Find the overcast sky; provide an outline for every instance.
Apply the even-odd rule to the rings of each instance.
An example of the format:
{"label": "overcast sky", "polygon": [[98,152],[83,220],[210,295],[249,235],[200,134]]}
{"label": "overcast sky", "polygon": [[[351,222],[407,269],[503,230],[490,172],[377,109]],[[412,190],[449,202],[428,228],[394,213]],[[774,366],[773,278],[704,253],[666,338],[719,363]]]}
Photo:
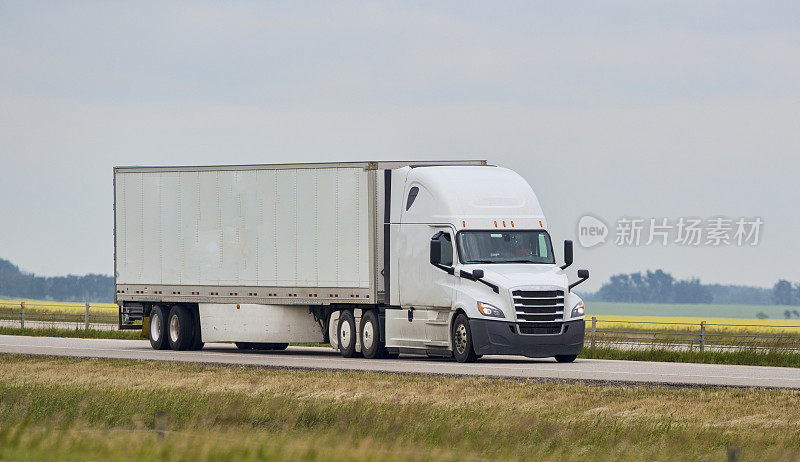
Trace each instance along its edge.
{"label": "overcast sky", "polygon": [[576,268],[589,268],[593,277],[584,288],[595,289],[613,273],[662,268],[679,277],[698,276],[704,281],[770,286],[780,277],[800,281],[798,258],[800,143],[800,2],[363,2],[56,2],[0,1],[0,211],[0,256],[38,274],[113,273],[112,166],[266,163],[391,159],[484,158],[520,172],[538,193],[556,242],[576,237],[578,218],[587,213],[603,218],[612,228],[619,217],[761,217],[764,223],[757,247],[693,248],[677,245],[621,248],[610,242],[588,250],[576,247]]}

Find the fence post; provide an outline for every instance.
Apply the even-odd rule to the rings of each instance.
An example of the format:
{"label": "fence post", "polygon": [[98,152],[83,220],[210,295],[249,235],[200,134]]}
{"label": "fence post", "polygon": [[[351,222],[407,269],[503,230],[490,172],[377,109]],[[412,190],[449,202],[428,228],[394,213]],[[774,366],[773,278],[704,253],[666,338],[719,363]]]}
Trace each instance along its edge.
{"label": "fence post", "polygon": [[596,325],[596,320],[597,322],[596,316],[592,316],[591,331],[590,343],[590,347],[593,348],[595,347]]}
{"label": "fence post", "polygon": [[706,321],[701,321],[700,328],[700,353],[704,352],[705,341],[706,327]]}
{"label": "fence post", "polygon": [[24,330],[25,312],[25,302],[23,301],[19,303],[21,307],[20,318],[20,328]]}
{"label": "fence post", "polygon": [[87,302],[85,305],[85,330],[89,329],[90,320],[89,316],[90,308],[90,304]]}

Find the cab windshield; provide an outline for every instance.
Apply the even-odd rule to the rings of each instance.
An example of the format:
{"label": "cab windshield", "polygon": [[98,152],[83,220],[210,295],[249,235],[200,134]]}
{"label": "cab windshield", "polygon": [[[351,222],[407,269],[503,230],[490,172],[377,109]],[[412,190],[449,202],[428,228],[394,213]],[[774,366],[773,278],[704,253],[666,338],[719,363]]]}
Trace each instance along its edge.
{"label": "cab windshield", "polygon": [[460,261],[464,264],[481,263],[522,263],[555,264],[550,238],[547,232],[542,230],[514,231],[497,231],[462,231],[458,233],[457,240]]}

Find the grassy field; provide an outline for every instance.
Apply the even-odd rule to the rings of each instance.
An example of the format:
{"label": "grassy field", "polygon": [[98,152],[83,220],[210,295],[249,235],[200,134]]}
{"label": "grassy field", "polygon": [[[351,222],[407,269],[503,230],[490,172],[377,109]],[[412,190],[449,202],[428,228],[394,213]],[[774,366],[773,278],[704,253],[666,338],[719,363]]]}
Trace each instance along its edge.
{"label": "grassy field", "polygon": [[0,335],[17,335],[47,337],[86,338],[113,339],[141,340],[140,330],[104,330],[76,328],[77,329],[52,328],[48,327],[44,328],[28,328],[22,329],[15,327],[0,326]]}
{"label": "grassy field", "polygon": [[[800,457],[800,392],[756,389],[634,387],[363,373],[279,371],[119,361],[60,359],[0,355],[0,460],[287,460],[453,460],[499,459],[506,460],[722,460],[730,447],[740,449],[744,459],[794,460]],[[163,437],[152,430],[163,424]]]}

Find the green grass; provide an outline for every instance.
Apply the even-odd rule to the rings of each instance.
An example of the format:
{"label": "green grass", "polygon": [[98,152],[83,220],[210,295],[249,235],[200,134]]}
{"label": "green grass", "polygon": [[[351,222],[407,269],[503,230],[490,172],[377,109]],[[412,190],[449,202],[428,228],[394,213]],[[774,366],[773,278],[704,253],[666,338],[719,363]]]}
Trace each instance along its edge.
{"label": "green grass", "polygon": [[53,328],[27,328],[23,329],[16,327],[10,327],[0,326],[0,335],[34,336],[51,337],[85,338],[108,339],[125,339],[129,340],[140,339],[140,330],[125,330],[121,331],[115,330],[102,330],[77,328],[75,329]]}
{"label": "green grass", "polygon": [[580,358],[639,361],[676,362],[718,364],[767,366],[784,367],[800,367],[800,353],[777,350],[755,350],[751,349],[736,351],[708,351],[702,352],[696,351],[678,351],[661,348],[635,349],[624,349],[605,347],[599,347],[591,348],[587,347],[580,354]]}
{"label": "green grass", "polygon": [[[90,360],[1,355],[0,366],[0,459],[5,460],[296,460],[723,460],[729,447],[740,448],[744,459],[795,460],[800,456],[800,392],[784,390],[621,386],[366,373],[284,371],[127,361]],[[155,432],[157,412],[164,412],[164,437]]]}

